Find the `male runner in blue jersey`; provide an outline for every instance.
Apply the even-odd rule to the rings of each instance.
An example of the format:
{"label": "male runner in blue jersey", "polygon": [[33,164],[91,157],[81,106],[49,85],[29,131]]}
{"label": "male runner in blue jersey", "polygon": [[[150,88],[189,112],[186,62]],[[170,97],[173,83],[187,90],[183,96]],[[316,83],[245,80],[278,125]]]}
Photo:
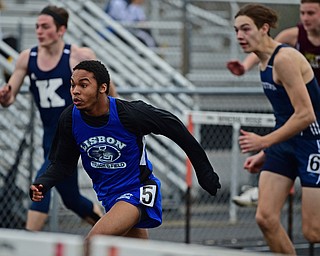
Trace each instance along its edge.
{"label": "male runner in blue jersey", "polygon": [[[310,64],[313,70],[318,83],[320,83],[320,0],[300,0],[300,22],[294,27],[288,28],[280,32],[275,38],[275,40],[281,43],[290,45],[298,50],[303,54]],[[232,60],[227,63],[227,67],[234,75],[243,75],[259,62],[259,60],[255,54],[251,53],[242,61],[236,60]],[[258,188],[247,186],[249,188],[240,195],[232,198],[234,202],[241,206],[250,205],[256,205],[258,200]],[[252,171],[256,173],[256,170]],[[250,167],[249,170],[251,172]]]}
{"label": "male runner in blue jersey", "polygon": [[249,157],[245,161],[244,167],[250,171],[261,170],[259,182],[259,197],[256,215],[256,220],[271,250],[276,253],[297,255],[293,244],[281,223],[281,211],[288,195],[297,177],[299,177],[302,189],[302,226],[304,237],[311,243],[320,242],[320,164],[320,89],[311,66],[307,60],[300,52],[293,48],[275,41],[270,35],[270,28],[276,28],[278,17],[275,11],[261,4],[249,4],[241,7],[235,17],[234,26],[238,42],[245,53],[254,53],[259,59],[260,76],[263,89],[272,106],[276,121],[276,125],[271,133],[263,136],[242,130],[239,139],[239,143],[242,153],[255,152],[259,153]]}
{"label": "male runner in blue jersey", "polygon": [[75,68],[71,79],[71,91],[74,105],[69,106],[61,115],[50,155],[51,164],[43,175],[36,180],[30,188],[30,198],[35,201],[42,201],[46,196],[46,191],[63,179],[72,175],[80,155],[84,167],[91,179],[98,198],[105,208],[106,213],[91,230],[87,237],[88,242],[92,236],[99,234],[125,236],[139,238],[148,238],[147,228],[158,227],[162,221],[160,182],[153,174],[153,168],[147,157],[145,136],[151,133],[163,135],[172,140],[183,149],[193,164],[199,183],[210,195],[215,195],[220,187],[219,178],[213,169],[204,150],[179,119],[168,111],[156,108],[141,101],[135,101],[129,102],[108,96],[110,78],[106,68],[100,61],[88,60],[80,62]]}
{"label": "male runner in blue jersey", "polygon": [[[38,46],[25,50],[19,55],[14,72],[6,85],[0,89],[0,102],[2,106],[7,107],[13,103],[26,75],[30,77],[30,89],[39,110],[44,131],[43,136],[44,163],[38,172],[37,177],[43,173],[49,164],[48,155],[60,114],[66,107],[72,103],[72,98],[70,94],[70,79],[72,72],[72,67],[80,61],[86,59],[96,59],[95,53],[89,48],[64,43],[63,36],[67,29],[69,14],[64,8],[53,6],[47,6],[39,14],[36,25],[36,33],[38,41]],[[57,190],[62,197],[63,202],[65,206],[93,225],[99,218],[102,214],[99,206],[81,195],[79,190],[76,170],[68,179],[56,185]],[[46,199],[41,202],[33,202],[28,212],[26,229],[35,231],[42,230],[48,215],[50,200],[49,192]],[[115,95],[115,89],[113,84],[111,87],[111,95]]]}

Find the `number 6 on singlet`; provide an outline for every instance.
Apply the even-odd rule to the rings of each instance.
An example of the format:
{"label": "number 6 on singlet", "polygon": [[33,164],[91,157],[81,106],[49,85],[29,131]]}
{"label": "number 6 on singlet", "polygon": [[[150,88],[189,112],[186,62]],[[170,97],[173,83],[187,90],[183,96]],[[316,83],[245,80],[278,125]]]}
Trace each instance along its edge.
{"label": "number 6 on singlet", "polygon": [[320,154],[311,154],[310,153],[309,158],[307,169],[308,172],[316,173],[320,174]]}
{"label": "number 6 on singlet", "polygon": [[140,187],[140,203],[149,207],[153,207],[156,195],[157,187],[156,185],[145,185],[142,187]]}

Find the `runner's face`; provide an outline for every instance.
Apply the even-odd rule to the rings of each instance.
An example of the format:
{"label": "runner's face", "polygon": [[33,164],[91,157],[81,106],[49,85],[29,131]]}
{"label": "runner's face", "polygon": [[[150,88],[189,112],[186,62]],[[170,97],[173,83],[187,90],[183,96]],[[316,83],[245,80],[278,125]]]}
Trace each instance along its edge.
{"label": "runner's face", "polygon": [[43,15],[38,16],[37,22],[36,25],[36,33],[38,41],[39,46],[49,46],[53,44],[59,40],[62,36],[61,29],[57,30],[57,28],[54,22],[54,20],[52,16],[43,14]]}
{"label": "runner's face", "polygon": [[234,27],[236,34],[237,39],[239,44],[242,48],[245,53],[249,53],[255,51],[257,48],[261,40],[261,36],[259,31],[257,27],[254,23],[252,19],[247,16],[238,16],[235,20]]}
{"label": "runner's face", "polygon": [[300,19],[306,31],[311,31],[315,30],[318,31],[320,30],[320,4],[316,3],[304,3],[300,5]]}
{"label": "runner's face", "polygon": [[89,72],[85,70],[75,70],[72,75],[71,80],[71,86],[70,90],[73,100],[74,105],[79,109],[90,113],[94,110],[97,105],[99,98],[100,94],[98,92],[98,87],[97,82],[92,72]]}

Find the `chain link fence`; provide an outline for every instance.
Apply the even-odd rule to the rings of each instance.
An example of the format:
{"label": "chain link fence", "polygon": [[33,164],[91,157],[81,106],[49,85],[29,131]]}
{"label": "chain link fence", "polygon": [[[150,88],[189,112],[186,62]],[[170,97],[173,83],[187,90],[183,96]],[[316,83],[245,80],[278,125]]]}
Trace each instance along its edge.
{"label": "chain link fence", "polygon": [[[213,165],[221,178],[222,188],[216,197],[210,197],[198,185],[194,175],[190,194],[188,194],[184,180],[185,173],[173,165],[167,168],[167,173],[159,172],[156,167],[166,167],[168,162],[175,162],[172,150],[183,159],[183,154],[164,138],[163,144],[168,146],[161,149],[161,159],[153,144],[153,136],[148,136],[151,161],[154,163],[155,174],[162,180],[163,208],[163,224],[158,228],[150,230],[150,238],[156,240],[194,243],[232,247],[237,248],[261,246],[265,245],[262,235],[255,222],[255,208],[238,208],[230,201],[233,193],[239,193],[242,185],[251,184],[253,178],[241,168],[245,157],[233,149],[235,134],[233,123],[227,124],[201,123],[195,130],[195,135],[201,143]],[[191,43],[190,56],[185,56],[182,50],[183,19],[181,7],[177,6],[178,1],[147,1],[146,9],[149,15],[151,28],[160,46],[157,53],[178,70],[182,71],[183,63],[189,60],[190,66],[186,77],[199,88],[208,89],[207,93],[197,94],[197,92],[191,95],[196,105],[203,111],[233,111],[236,118],[238,112],[270,113],[271,107],[261,92],[249,93],[244,89],[259,87],[258,73],[254,71],[245,77],[235,78],[225,69],[226,61],[234,57],[244,57],[237,50],[232,48],[233,29],[230,22],[228,26],[212,25],[212,20],[202,19],[194,13],[189,16],[192,25],[189,34]],[[42,163],[42,130],[37,111],[33,110],[32,98],[27,92],[18,96],[16,103],[8,109],[0,109],[0,196],[1,200],[0,215],[0,227],[24,229],[26,214],[30,200],[28,196],[28,189],[36,171]],[[53,198],[49,218],[44,231],[69,233],[85,235],[92,228],[85,222],[62,205],[59,195],[53,190]],[[296,243],[305,242],[302,236],[300,207],[301,191],[297,185],[294,194],[283,210],[282,222]],[[220,20],[232,21],[231,1],[188,1],[196,7],[193,11],[203,10],[212,14],[211,19],[218,16]],[[83,194],[95,201],[96,197],[91,187],[91,182],[80,166],[79,175],[79,183]],[[298,20],[297,3],[285,5],[273,5],[281,11],[290,7],[289,15],[295,17],[286,21],[286,26],[293,25]],[[25,35],[22,41],[22,49],[37,43],[30,27],[22,32],[21,25],[17,31],[21,31],[20,35]],[[263,126],[242,127],[263,134],[269,132],[271,128]],[[220,87],[224,89],[238,87],[237,92],[218,91]],[[236,185],[231,193],[230,187],[236,179]],[[231,161],[236,158],[238,165]],[[128,92],[124,97],[130,99]],[[187,123],[185,117],[179,116]],[[161,21],[167,21],[160,26]],[[9,30],[16,31],[11,26]],[[218,89],[213,93],[212,88]]]}

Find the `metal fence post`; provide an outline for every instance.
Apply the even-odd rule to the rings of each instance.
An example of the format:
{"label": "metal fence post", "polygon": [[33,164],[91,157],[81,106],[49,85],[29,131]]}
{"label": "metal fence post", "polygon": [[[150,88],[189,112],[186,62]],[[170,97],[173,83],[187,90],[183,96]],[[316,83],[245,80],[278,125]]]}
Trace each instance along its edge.
{"label": "metal fence post", "polygon": [[231,150],[232,154],[231,167],[230,194],[230,206],[229,210],[230,222],[234,223],[235,222],[237,221],[237,209],[236,205],[232,202],[232,197],[236,195],[237,194],[238,178],[239,155],[238,137],[239,135],[240,124],[239,122],[234,122],[232,125],[233,129],[232,142],[232,148]]}
{"label": "metal fence post", "polygon": [[189,73],[190,67],[190,56],[191,48],[190,50],[191,30],[191,24],[189,20],[187,7],[189,3],[189,0],[184,0],[183,3],[183,25],[184,23],[182,38],[182,65],[181,70],[182,68],[182,74],[185,75]]}
{"label": "metal fence post", "polygon": [[[186,165],[186,183],[187,187],[186,194],[186,222],[185,239],[185,243],[190,243],[190,229],[191,211],[191,206],[192,206],[191,202],[191,198],[192,178],[192,166],[190,161],[188,157],[187,156]],[[189,114],[188,117],[188,127],[187,127],[190,133],[192,134],[194,133],[194,129],[192,119],[192,114]]]}
{"label": "metal fence post", "polygon": [[51,191],[51,203],[52,203],[51,207],[52,207],[51,211],[51,215],[49,223],[50,227],[50,231],[54,232],[58,232],[59,231],[58,216],[58,208],[59,202],[58,193],[56,189],[54,187]]}

